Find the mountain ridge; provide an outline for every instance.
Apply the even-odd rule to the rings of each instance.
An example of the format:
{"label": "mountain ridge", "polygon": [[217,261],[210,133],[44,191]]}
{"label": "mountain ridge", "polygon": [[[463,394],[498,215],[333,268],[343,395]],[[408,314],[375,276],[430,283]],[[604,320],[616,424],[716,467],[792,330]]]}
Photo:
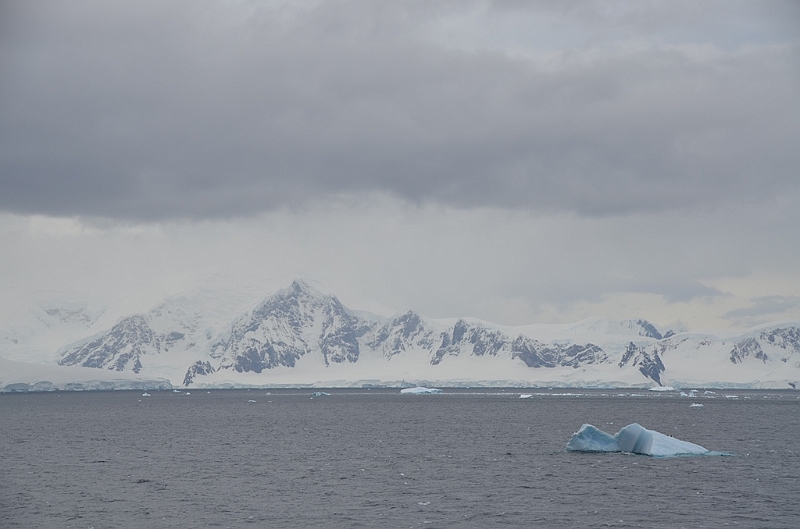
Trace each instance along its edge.
{"label": "mountain ridge", "polygon": [[674,385],[679,382],[692,385],[717,384],[788,387],[800,379],[800,325],[763,326],[729,339],[702,334],[662,332],[645,319],[615,320],[592,318],[568,325],[503,326],[471,318],[429,319],[408,308],[386,317],[349,309],[334,295],[321,292],[297,279],[237,316],[213,306],[213,297],[203,302],[212,304],[215,314],[210,316],[190,298],[172,297],[146,313],[124,316],[110,328],[57,349],[57,364],[167,378],[175,385],[191,386],[301,384],[337,381],[375,380],[379,381],[422,380],[474,382],[513,381],[523,384],[584,385]]}

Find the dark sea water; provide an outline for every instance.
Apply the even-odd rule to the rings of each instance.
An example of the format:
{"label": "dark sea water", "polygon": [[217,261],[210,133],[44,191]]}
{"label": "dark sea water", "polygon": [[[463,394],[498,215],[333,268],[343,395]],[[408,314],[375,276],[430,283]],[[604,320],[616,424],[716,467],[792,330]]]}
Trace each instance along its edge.
{"label": "dark sea water", "polygon": [[[800,520],[800,394],[795,392],[723,391],[697,400],[704,408],[689,408],[692,400],[673,394],[640,393],[623,396],[621,391],[535,390],[531,399],[519,399],[520,390],[450,390],[441,395],[409,396],[394,390],[330,390],[331,396],[310,398],[310,390],[192,391],[190,395],[162,391],[143,398],[140,392],[0,394],[0,528],[33,528],[368,527],[514,527],[799,528]],[[571,434],[586,422],[612,433],[631,422],[735,456],[656,458],[622,454],[589,454],[564,451]]]}

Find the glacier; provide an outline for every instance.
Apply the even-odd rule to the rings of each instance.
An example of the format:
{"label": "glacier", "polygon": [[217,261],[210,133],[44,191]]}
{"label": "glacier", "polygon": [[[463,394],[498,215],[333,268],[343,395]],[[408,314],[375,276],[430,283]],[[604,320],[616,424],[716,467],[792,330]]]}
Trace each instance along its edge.
{"label": "glacier", "polygon": [[645,428],[636,422],[622,428],[613,436],[589,424],[583,424],[579,430],[573,434],[566,447],[567,451],[596,452],[626,452],[657,457],[672,457],[686,455],[709,455],[713,453],[700,445],[674,438],[656,431]]}

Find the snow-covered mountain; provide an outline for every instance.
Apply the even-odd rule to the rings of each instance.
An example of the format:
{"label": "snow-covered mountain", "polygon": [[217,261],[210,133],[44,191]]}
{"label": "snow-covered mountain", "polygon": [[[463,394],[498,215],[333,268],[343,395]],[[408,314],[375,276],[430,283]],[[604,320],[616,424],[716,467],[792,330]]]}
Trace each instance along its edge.
{"label": "snow-covered mountain", "polygon": [[0,327],[0,355],[23,358],[40,363],[49,363],[55,360],[54,352],[64,344],[76,341],[94,330],[96,324],[102,325],[101,319],[105,312],[104,308],[91,308],[85,304],[62,301],[46,304],[37,304],[25,310],[18,311]]}
{"label": "snow-covered mountain", "polygon": [[[124,316],[108,327],[57,349],[55,357],[59,366],[77,366],[156,379],[166,378],[176,385],[207,387],[290,385],[344,386],[370,384],[433,383],[439,385],[647,386],[652,385],[787,388],[800,382],[800,325],[765,326],[732,339],[697,334],[662,332],[644,319],[617,321],[595,318],[569,325],[535,325],[509,327],[469,318],[433,320],[407,309],[388,317],[350,310],[333,295],[322,293],[299,280],[243,310],[253,296],[239,296],[234,303],[223,293],[199,292],[166,300],[147,313]],[[54,309],[51,318],[80,322],[86,331],[97,331],[91,316]],[[0,387],[15,382],[13,373],[0,373]]]}

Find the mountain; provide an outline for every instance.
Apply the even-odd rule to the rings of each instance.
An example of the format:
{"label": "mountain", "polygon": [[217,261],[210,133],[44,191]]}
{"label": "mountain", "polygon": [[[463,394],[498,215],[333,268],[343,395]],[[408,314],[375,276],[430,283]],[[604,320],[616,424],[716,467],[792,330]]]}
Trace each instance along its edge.
{"label": "mountain", "polygon": [[[407,309],[388,317],[349,310],[335,295],[322,293],[301,280],[255,303],[251,292],[232,303],[233,294],[209,291],[171,298],[145,313],[124,316],[108,327],[57,349],[57,364],[169,380],[173,385],[220,387],[285,385],[341,386],[371,384],[433,383],[443,385],[647,386],[651,385],[786,388],[800,381],[800,326],[794,324],[759,328],[734,338],[721,339],[711,335],[665,332],[643,319],[617,321],[595,318],[568,325],[535,325],[509,327],[469,318],[433,320]],[[95,331],[97,327],[79,311],[54,311],[50,318],[81,322],[85,329]]]}
{"label": "mountain", "polygon": [[188,367],[200,359],[208,359],[220,340],[220,335],[246,306],[252,306],[254,296],[248,293],[224,291],[213,289],[201,288],[182,295],[168,298],[146,313],[129,315],[121,318],[108,329],[59,348],[57,355],[59,365],[91,367],[117,371],[127,371],[168,378],[179,384],[183,379]]}
{"label": "mountain", "polygon": [[369,330],[369,323],[360,320],[343,306],[335,296],[320,294],[304,283],[295,281],[288,289],[281,291],[259,304],[249,315],[234,323],[229,336],[216,355],[220,358],[220,369],[233,369],[238,372],[252,371],[257,373],[279,366],[294,367],[296,362],[301,356],[314,353],[320,354],[327,366],[331,363],[357,362],[360,351],[358,338]]}

